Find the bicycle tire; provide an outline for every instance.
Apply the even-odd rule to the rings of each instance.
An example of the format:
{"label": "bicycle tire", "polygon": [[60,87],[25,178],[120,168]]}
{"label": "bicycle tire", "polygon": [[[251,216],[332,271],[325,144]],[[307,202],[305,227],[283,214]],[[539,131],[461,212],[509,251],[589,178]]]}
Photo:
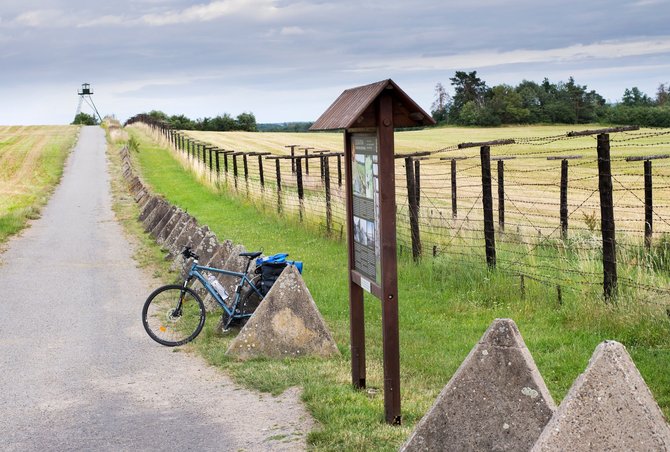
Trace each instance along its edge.
{"label": "bicycle tire", "polygon": [[[142,314],[142,322],[145,330],[152,339],[162,345],[172,347],[185,344],[196,338],[204,326],[206,313],[203,302],[195,291],[181,285],[173,284],[160,287],[150,294],[143,307]],[[174,315],[182,293],[184,294],[181,306],[181,311],[178,315]]]}

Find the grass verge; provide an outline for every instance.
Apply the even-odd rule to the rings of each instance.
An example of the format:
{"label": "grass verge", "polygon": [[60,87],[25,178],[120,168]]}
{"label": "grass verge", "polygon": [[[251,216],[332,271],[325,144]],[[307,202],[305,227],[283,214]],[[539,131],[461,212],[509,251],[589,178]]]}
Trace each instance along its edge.
{"label": "grass verge", "polygon": [[604,339],[619,340],[625,344],[666,415],[670,414],[670,321],[662,312],[634,303],[634,297],[623,298],[617,305],[606,305],[588,293],[568,292],[558,305],[554,288],[527,282],[525,299],[520,297],[517,280],[508,275],[488,271],[484,264],[464,264],[463,259],[444,256],[414,264],[405,255],[399,258],[399,290],[403,427],[388,427],[383,421],[381,350],[381,314],[378,300],[368,297],[365,304],[368,367],[367,372],[368,391],[354,391],[350,384],[346,252],[343,244],[304,230],[299,224],[258,210],[252,205],[203,186],[174,159],[168,151],[159,147],[140,131],[134,129],[131,133],[140,144],[140,151],[135,154],[137,166],[148,184],[175,204],[189,211],[221,238],[244,244],[249,250],[262,249],[267,253],[288,252],[292,258],[305,262],[304,278],[342,353],[342,358],[332,360],[306,359],[275,361],[261,359],[242,363],[228,358],[224,355],[231,338],[220,338],[211,334],[217,317],[210,315],[205,330],[192,346],[212,363],[227,370],[240,384],[277,394],[292,386],[304,387],[303,399],[321,426],[307,438],[315,450],[396,450],[494,318],[509,317],[515,320],[555,400],[560,401],[579,373],[583,371],[596,345]]}

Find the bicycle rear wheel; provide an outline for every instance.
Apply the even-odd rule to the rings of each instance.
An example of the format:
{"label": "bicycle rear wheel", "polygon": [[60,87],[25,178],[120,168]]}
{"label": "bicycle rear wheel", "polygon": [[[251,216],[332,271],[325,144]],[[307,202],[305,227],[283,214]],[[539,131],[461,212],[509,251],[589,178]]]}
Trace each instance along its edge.
{"label": "bicycle rear wheel", "polygon": [[167,285],[157,289],[147,298],[142,311],[142,319],[145,330],[154,341],[166,346],[179,346],[191,341],[198,335],[204,326],[205,318],[205,310],[202,300],[192,289],[177,285]]}

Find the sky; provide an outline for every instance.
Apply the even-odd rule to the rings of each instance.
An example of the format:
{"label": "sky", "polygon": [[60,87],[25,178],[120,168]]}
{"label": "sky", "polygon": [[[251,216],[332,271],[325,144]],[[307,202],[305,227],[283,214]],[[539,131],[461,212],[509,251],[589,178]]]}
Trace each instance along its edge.
{"label": "sky", "polygon": [[[619,101],[625,89],[635,86],[653,97],[659,84],[670,82],[670,0],[566,0],[551,3],[540,0],[325,0],[310,1],[276,0],[0,0],[0,125],[67,124],[73,120],[79,99],[76,92],[85,81],[93,86],[93,100],[102,115],[114,115],[122,121],[138,113],[154,110],[196,118],[252,112],[260,123],[316,120],[343,90],[390,78],[428,112],[439,81],[453,94],[449,79],[457,71],[473,71],[490,86],[505,83],[515,86],[523,80],[560,82],[573,76],[576,82],[600,93],[611,102]],[[82,112],[93,113],[85,103]]]}

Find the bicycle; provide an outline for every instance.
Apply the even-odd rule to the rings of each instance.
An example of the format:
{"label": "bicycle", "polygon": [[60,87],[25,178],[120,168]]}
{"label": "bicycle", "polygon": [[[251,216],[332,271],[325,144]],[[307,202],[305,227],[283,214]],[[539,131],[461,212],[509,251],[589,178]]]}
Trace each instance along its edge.
{"label": "bicycle", "polygon": [[[222,321],[225,332],[233,322],[244,324],[264,297],[260,288],[260,275],[249,277],[248,273],[251,260],[260,256],[263,252],[250,252],[240,253],[239,256],[248,258],[245,272],[238,272],[199,265],[198,256],[187,246],[182,253],[185,259],[193,259],[190,269],[183,284],[171,284],[160,287],[150,294],[143,307],[142,320],[145,330],[152,339],[165,346],[177,346],[185,344],[195,339],[201,331],[205,323],[206,311],[201,296],[189,285],[198,281],[223,310]],[[232,299],[214,277],[207,278],[202,272],[215,273],[240,278]]]}

